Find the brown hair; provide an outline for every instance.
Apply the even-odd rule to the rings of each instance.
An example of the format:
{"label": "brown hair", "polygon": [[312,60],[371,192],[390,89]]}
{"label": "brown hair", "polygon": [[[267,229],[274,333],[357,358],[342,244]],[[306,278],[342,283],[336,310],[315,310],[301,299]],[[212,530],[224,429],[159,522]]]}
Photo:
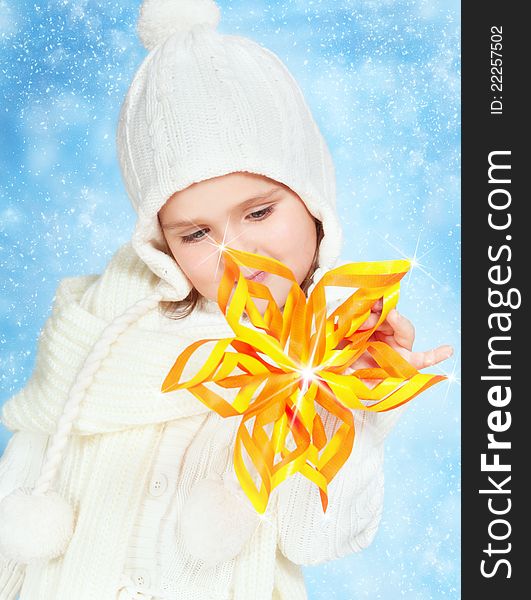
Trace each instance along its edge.
{"label": "brown hair", "polygon": [[[179,301],[166,301],[160,302],[161,312],[166,316],[173,319],[180,319],[189,315],[196,307],[200,306],[204,297],[193,287],[187,297]],[[301,283],[300,287],[306,295],[308,290],[313,281],[313,276],[318,266],[318,253],[321,241],[324,235],[323,227],[320,220],[314,218],[316,229],[317,238],[316,249],[311,266],[305,278]],[[171,251],[166,244],[166,253],[172,256]]]}

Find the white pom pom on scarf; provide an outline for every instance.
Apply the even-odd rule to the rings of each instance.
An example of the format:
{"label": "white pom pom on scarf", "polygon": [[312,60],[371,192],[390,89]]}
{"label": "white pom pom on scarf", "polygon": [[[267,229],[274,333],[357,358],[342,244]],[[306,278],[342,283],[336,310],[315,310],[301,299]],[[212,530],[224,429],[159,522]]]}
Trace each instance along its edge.
{"label": "white pom pom on scarf", "polygon": [[232,482],[226,475],[223,479],[205,479],[198,482],[192,489],[185,503],[181,517],[180,529],[186,546],[191,556],[204,562],[206,567],[209,568],[220,562],[227,561],[236,556],[250,538],[260,523],[260,517],[237,483]]}
{"label": "white pom pom on scarf", "polygon": [[34,495],[30,488],[19,488],[0,501],[0,554],[7,556],[20,563],[27,564],[51,559],[63,554],[69,542],[74,530],[74,514],[70,505],[53,490],[43,495]]}
{"label": "white pom pom on scarf", "polygon": [[220,9],[213,0],[144,0],[141,9],[137,27],[137,32],[142,43],[147,50],[151,50],[164,41],[173,34],[179,31],[189,31],[194,25],[201,24],[210,25],[214,30],[220,21]]}

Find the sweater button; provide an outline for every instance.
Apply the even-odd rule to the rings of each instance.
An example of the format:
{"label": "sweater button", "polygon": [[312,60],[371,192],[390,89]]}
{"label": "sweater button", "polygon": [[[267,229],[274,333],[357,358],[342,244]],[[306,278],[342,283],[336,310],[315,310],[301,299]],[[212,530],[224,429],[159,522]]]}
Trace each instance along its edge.
{"label": "sweater button", "polygon": [[149,487],[149,494],[154,497],[162,496],[165,492],[168,486],[168,479],[163,473],[159,473],[154,476],[150,482]]}
{"label": "sweater button", "polygon": [[148,572],[144,570],[136,570],[132,577],[134,584],[137,588],[145,588],[149,587],[150,583],[150,577]]}

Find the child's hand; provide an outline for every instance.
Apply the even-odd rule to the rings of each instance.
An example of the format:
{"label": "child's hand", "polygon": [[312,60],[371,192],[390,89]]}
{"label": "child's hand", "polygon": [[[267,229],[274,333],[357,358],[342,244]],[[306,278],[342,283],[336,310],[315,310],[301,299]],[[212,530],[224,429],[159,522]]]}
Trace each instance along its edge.
{"label": "child's hand", "polygon": [[[453,348],[448,345],[443,345],[427,351],[421,352],[413,352],[412,348],[415,337],[415,330],[412,323],[395,309],[392,309],[388,314],[386,319],[374,333],[370,339],[384,342],[394,349],[414,367],[418,370],[434,365],[450,357],[453,353]],[[360,328],[362,330],[368,329],[376,323],[380,315],[382,308],[382,300],[375,304],[371,310],[371,315]],[[363,368],[355,363],[356,368]]]}

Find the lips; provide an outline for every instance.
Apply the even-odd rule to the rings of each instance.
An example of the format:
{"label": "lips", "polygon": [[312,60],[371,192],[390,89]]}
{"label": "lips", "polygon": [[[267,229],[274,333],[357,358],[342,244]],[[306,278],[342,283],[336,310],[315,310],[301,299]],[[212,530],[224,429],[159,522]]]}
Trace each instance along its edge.
{"label": "lips", "polygon": [[251,274],[247,276],[245,276],[246,279],[259,282],[263,281],[267,276],[268,275],[266,272],[262,271],[256,271]]}

